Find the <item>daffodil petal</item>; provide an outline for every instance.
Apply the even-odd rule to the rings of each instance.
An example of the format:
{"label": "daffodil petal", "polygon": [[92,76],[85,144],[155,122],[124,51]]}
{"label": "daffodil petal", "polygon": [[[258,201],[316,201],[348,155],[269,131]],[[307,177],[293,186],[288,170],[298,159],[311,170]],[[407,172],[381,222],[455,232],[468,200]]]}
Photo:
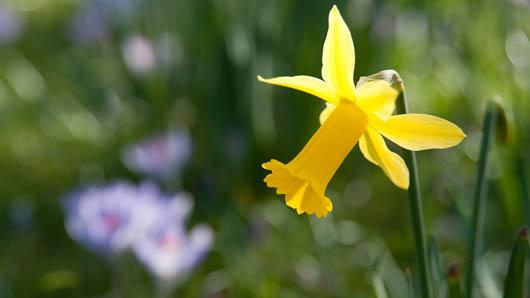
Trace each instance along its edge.
{"label": "daffodil petal", "polygon": [[375,150],[371,150],[368,148],[368,144],[366,138],[366,132],[359,140],[359,148],[364,157],[370,162],[378,166],[379,166],[379,162],[375,152]]}
{"label": "daffodil petal", "polygon": [[315,214],[318,218],[323,217],[333,210],[333,206],[331,200],[324,194],[313,188],[310,182],[294,175],[288,165],[286,165],[279,161],[273,159],[266,163],[262,164],[263,168],[271,171],[272,173],[266,176],[264,180],[269,188],[276,188],[276,193],[280,195],[285,195],[285,204],[290,207],[296,210],[298,214],[306,213],[309,214]]}
{"label": "daffodil petal", "polygon": [[336,108],[336,104],[326,103],[326,107],[324,108],[320,114],[319,119],[320,124],[323,124],[335,109]]}
{"label": "daffodil petal", "polygon": [[372,128],[368,127],[364,135],[359,139],[359,145],[362,152],[366,159],[380,167],[395,185],[403,189],[408,189],[409,185],[409,171],[403,159],[397,154],[388,149],[382,136]]}
{"label": "daffodil petal", "polygon": [[331,114],[296,157],[286,165],[274,159],[261,166],[266,169],[272,171],[264,179],[268,187],[275,188],[277,193],[285,196],[285,203],[290,207],[296,209],[298,213],[315,214],[319,217],[325,216],[332,208],[331,200],[324,194],[328,184],[336,171],[357,142],[359,138],[365,131],[369,119],[364,112],[353,103],[344,101],[339,103]]}
{"label": "daffodil petal", "polygon": [[265,79],[260,76],[256,77],[259,81],[270,84],[286,87],[302,91],[310,94],[320,98],[326,101],[333,103],[337,102],[337,98],[333,89],[325,82],[317,78],[301,75],[303,76],[295,76],[291,77],[287,76],[273,78],[269,79]]}
{"label": "daffodil petal", "polygon": [[390,85],[387,81],[381,80],[377,80],[373,81],[370,81],[360,86],[357,90],[357,105],[367,113],[369,114],[373,114],[386,121],[392,114],[395,109],[395,102],[399,92]]}
{"label": "daffodil petal", "polygon": [[441,149],[451,147],[460,143],[465,136],[464,132],[456,125],[446,120],[435,116],[424,114],[402,114],[389,117],[387,121],[372,121],[372,125],[377,129],[377,131],[393,142],[402,147],[409,150],[416,151],[430,149]]}
{"label": "daffodil petal", "polygon": [[325,81],[333,85],[338,96],[345,99],[355,101],[355,87],[353,84],[353,78],[355,62],[355,52],[351,34],[340,13],[336,6],[333,6],[329,14],[328,22],[329,24],[327,35],[323,46],[322,67],[322,76]]}

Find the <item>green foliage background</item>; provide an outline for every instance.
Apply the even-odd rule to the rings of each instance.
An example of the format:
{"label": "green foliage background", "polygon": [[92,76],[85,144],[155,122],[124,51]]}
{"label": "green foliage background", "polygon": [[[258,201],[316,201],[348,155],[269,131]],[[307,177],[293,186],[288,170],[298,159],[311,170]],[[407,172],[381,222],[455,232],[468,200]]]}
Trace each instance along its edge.
{"label": "green foliage background", "polygon": [[[428,232],[438,238],[444,268],[454,262],[465,265],[467,233],[481,124],[486,98],[496,95],[501,96],[512,115],[513,143],[496,146],[490,169],[491,184],[486,217],[483,269],[478,277],[481,297],[499,297],[515,230],[530,219],[524,212],[515,156],[529,154],[530,80],[530,3],[525,0],[458,1],[454,0],[410,1],[351,0],[343,1],[269,0],[132,0],[139,8],[129,15],[116,14],[108,18],[108,33],[101,42],[73,43],[66,35],[70,20],[90,0],[1,0],[25,17],[24,32],[16,43],[0,47],[0,297],[111,297],[111,270],[103,260],[73,243],[65,233],[60,199],[63,194],[82,185],[119,179],[142,180],[124,167],[119,156],[123,146],[151,134],[182,125],[190,128],[194,144],[193,157],[182,177],[182,188],[195,196],[194,222],[209,222],[216,230],[216,247],[189,280],[175,293],[175,297],[381,297],[383,286],[391,297],[407,297],[404,268],[410,267],[414,276],[416,262],[406,193],[393,186],[380,170],[365,160],[355,148],[339,170],[328,189],[335,206],[333,213],[323,220],[297,215],[261,182],[266,172],[259,165],[271,158],[289,162],[317,128],[322,102],[302,93],[257,83],[256,74],[267,76],[305,74],[319,76],[329,8],[336,3],[352,33],[356,49],[356,78],[386,69],[396,69],[404,79],[411,111],[437,115],[460,125],[468,136],[456,149],[418,152],[419,165]],[[154,41],[163,36],[171,36],[178,44],[173,60],[142,77],[129,72],[122,58],[121,45],[130,34],[140,34]],[[145,271],[131,259],[126,261],[127,297],[150,297],[153,289]],[[22,225],[18,219],[22,211],[28,213]]]}

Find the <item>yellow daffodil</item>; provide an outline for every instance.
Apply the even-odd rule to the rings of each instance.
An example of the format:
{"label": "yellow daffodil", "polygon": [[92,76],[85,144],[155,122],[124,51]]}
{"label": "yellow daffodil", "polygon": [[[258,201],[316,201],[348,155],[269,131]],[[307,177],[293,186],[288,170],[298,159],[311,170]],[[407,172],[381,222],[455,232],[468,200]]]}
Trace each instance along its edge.
{"label": "yellow daffodil", "polygon": [[373,80],[365,83],[356,89],[353,80],[355,58],[354,47],[350,32],[335,5],[329,13],[329,26],[323,48],[322,65],[322,74],[323,80],[309,76],[279,77],[267,79],[258,76],[258,80],[267,83],[296,89],[316,96],[326,101],[327,106],[321,114],[320,119],[322,124],[299,154],[290,162],[286,164],[273,159],[261,166],[271,172],[264,180],[268,187],[275,188],[277,193],[285,196],[285,203],[299,213],[315,214],[319,217],[325,216],[333,209],[331,201],[325,194],[326,187],[339,166],[357,142],[364,157],[381,168],[395,185],[404,189],[409,188],[409,171],[403,159],[397,154],[389,150],[385,143],[383,136],[405,149],[416,151],[435,148],[440,149],[457,145],[465,136],[461,129],[450,122],[434,116],[422,114],[412,114],[392,115],[398,93],[386,80]]}

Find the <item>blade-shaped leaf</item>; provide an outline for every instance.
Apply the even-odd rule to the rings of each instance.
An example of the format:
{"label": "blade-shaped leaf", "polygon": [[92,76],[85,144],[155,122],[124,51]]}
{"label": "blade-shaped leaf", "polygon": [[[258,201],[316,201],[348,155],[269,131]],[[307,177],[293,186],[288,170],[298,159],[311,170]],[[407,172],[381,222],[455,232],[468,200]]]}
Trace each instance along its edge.
{"label": "blade-shaped leaf", "polygon": [[525,270],[525,263],[529,245],[528,238],[528,228],[524,227],[519,231],[517,238],[513,247],[511,256],[507,275],[505,280],[504,293],[504,298],[523,298],[524,292]]}
{"label": "blade-shaped leaf", "polygon": [[462,285],[462,283],[459,266],[455,264],[454,264],[449,267],[447,274],[448,288],[448,298],[462,298],[464,297],[464,293]]}

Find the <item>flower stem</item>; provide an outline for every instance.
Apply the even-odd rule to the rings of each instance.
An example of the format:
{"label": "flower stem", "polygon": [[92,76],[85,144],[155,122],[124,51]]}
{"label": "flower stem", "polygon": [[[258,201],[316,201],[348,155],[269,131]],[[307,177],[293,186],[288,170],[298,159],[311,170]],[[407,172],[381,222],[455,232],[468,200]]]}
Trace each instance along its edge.
{"label": "flower stem", "polygon": [[174,284],[166,280],[159,279],[155,279],[155,297],[158,298],[167,298],[171,297],[174,289]]}
{"label": "flower stem", "polygon": [[169,298],[171,294],[171,292],[161,288],[157,288],[156,291],[156,298]]}
{"label": "flower stem", "polygon": [[[432,297],[432,288],[430,274],[429,258],[425,233],[425,226],[423,214],[422,200],[419,183],[419,178],[415,153],[413,151],[403,150],[403,157],[410,171],[410,185],[408,190],[409,200],[416,250],[419,256],[419,272],[421,284],[421,297],[427,298]],[[400,93],[396,103],[396,109],[399,114],[406,114],[408,111],[407,102],[403,83],[396,72],[397,79],[394,83],[395,88],[399,88]]]}
{"label": "flower stem", "polygon": [[111,257],[110,263],[111,261],[112,279],[112,286],[113,298],[123,298],[126,296],[124,287],[125,285],[124,279],[123,264],[123,257],[119,255],[115,255]]}
{"label": "flower stem", "polygon": [[438,298],[445,297],[445,280],[442,274],[442,268],[437,239],[434,235],[429,238],[429,252],[430,260],[432,283],[433,297]]}
{"label": "flower stem", "polygon": [[406,268],[405,272],[405,276],[407,281],[407,284],[408,298],[414,298],[414,289],[412,281],[412,274],[410,268]]}
{"label": "flower stem", "polygon": [[509,263],[508,272],[505,279],[504,288],[504,298],[520,297],[524,297],[525,281],[525,275],[526,259],[529,246],[528,239],[528,228],[523,226],[520,230],[515,241]]}
{"label": "flower stem", "polygon": [[[421,287],[421,298],[432,298],[432,282],[427,243],[425,235],[425,226],[423,214],[422,200],[419,185],[419,174],[418,174],[416,157],[414,151],[403,150],[403,157],[410,171],[410,184],[408,189],[409,203],[412,221],[416,250],[419,257],[419,272]],[[393,70],[385,70],[367,77],[360,77],[357,87],[369,81],[378,80],[386,80],[399,94],[396,103],[396,109],[398,114],[406,114],[408,110],[404,85],[398,73]]]}
{"label": "flower stem", "polygon": [[448,289],[448,293],[447,297],[450,298],[462,298],[464,297],[460,275],[460,270],[458,265],[454,264],[449,267],[447,274]]}
{"label": "flower stem", "polygon": [[496,114],[496,110],[493,104],[489,103],[484,118],[478,164],[478,168],[473,201],[473,210],[471,222],[471,230],[469,248],[469,261],[466,279],[466,297],[471,298],[473,294],[474,281],[476,261],[478,260],[480,253],[480,246],[482,241],[485,201],[487,194],[487,187],[486,174],[488,154],[491,141],[490,140],[495,130]]}
{"label": "flower stem", "polygon": [[527,179],[527,175],[525,167],[526,164],[523,155],[518,155],[516,164],[519,182],[521,190],[522,205],[524,209],[523,213],[524,221],[527,226],[530,226],[530,195],[528,187]]}

